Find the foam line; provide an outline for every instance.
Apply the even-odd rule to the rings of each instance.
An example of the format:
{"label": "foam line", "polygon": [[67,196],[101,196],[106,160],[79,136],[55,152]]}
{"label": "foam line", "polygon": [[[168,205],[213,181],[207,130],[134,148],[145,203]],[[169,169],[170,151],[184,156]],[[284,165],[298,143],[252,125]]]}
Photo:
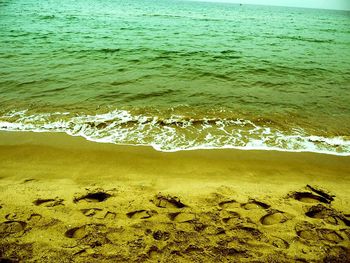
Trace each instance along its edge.
{"label": "foam line", "polygon": [[185,118],[181,116],[172,116],[166,119],[157,116],[137,115],[125,110],[116,110],[102,114],[92,115],[82,115],[78,116],[65,112],[30,114],[26,111],[13,111],[0,116],[0,130],[11,131],[56,132],[63,132],[73,136],[80,136],[94,142],[141,146],[152,146],[156,151],[171,152],[186,150],[209,149],[228,149],[255,150],[269,150],[295,152],[312,152],[344,156],[350,156],[350,141],[343,137],[325,137],[308,134],[299,127],[294,128],[290,131],[282,131],[275,127],[260,126],[250,120],[234,119],[212,119],[208,118],[196,119]]}

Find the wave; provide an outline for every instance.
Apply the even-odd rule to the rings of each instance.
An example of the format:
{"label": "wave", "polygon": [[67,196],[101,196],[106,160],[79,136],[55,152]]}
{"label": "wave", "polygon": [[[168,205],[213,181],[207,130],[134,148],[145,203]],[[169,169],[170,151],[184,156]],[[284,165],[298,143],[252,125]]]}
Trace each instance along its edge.
{"label": "wave", "polygon": [[278,39],[289,40],[300,41],[316,43],[332,43],[335,41],[332,39],[320,39],[308,37],[297,36],[291,35],[285,35],[281,36],[277,36],[276,38]]}
{"label": "wave", "polygon": [[284,130],[276,125],[275,121],[268,119],[250,120],[232,117],[222,118],[217,117],[211,118],[203,117],[195,118],[178,115],[164,116],[148,114],[133,113],[127,110],[115,110],[101,114],[92,115],[82,114],[78,115],[69,112],[39,113],[31,114],[27,111],[11,111],[0,116],[0,130],[11,131],[58,132],[64,132],[73,136],[81,136],[92,141],[128,145],[148,145],[159,151],[170,152],[185,150],[230,148],[239,149],[272,150],[302,152],[313,152],[336,155],[350,156],[350,136],[325,137],[309,134],[299,127]]}

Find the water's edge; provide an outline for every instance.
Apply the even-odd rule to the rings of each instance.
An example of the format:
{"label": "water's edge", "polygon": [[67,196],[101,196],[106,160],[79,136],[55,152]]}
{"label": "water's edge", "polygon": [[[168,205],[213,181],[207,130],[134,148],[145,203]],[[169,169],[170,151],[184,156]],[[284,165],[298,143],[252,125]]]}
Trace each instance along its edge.
{"label": "water's edge", "polygon": [[248,120],[236,119],[203,119],[199,120],[189,119],[179,116],[173,116],[167,119],[160,119],[156,116],[134,115],[127,111],[117,110],[104,114],[77,116],[73,117],[66,113],[26,115],[26,111],[14,112],[0,117],[0,130],[10,132],[56,132],[85,138],[87,140],[99,143],[107,143],[132,146],[149,146],[157,151],[166,152],[188,151],[193,150],[227,149],[280,151],[287,152],[308,152],[341,156],[350,156],[350,142],[346,136],[328,137],[317,136],[305,133],[302,129],[294,129],[290,131],[282,131],[275,127],[258,124]]}

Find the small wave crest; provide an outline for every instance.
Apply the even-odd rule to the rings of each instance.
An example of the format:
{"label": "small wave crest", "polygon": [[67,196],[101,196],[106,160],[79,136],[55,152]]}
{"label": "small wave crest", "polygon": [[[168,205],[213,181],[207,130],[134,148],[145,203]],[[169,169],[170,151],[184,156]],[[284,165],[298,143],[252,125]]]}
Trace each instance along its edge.
{"label": "small wave crest", "polygon": [[39,113],[32,114],[25,110],[23,111],[11,111],[0,116],[0,130],[11,131],[58,132],[64,132],[73,136],[81,136],[91,141],[109,143],[133,145],[148,145],[159,151],[171,152],[183,150],[227,148],[308,152],[314,152],[337,155],[350,155],[350,140],[346,136],[326,137],[308,134],[301,128],[294,128],[287,131],[274,126],[274,122],[269,121],[265,122],[236,118],[210,118],[206,117],[194,118],[178,115],[173,115],[166,117],[143,113],[133,113],[127,110],[117,110],[95,115],[81,114],[77,115],[69,112]]}

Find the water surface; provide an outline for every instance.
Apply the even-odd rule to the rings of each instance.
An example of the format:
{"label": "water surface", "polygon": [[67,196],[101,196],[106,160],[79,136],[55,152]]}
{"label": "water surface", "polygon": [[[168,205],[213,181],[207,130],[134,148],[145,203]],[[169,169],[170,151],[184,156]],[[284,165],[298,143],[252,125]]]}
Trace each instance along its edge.
{"label": "water surface", "polygon": [[150,0],[120,1],[79,0],[75,1],[6,0],[0,2],[0,130],[62,131],[72,135],[79,135],[95,141],[137,145],[150,145],[159,150],[168,151],[203,148],[277,149],[295,151],[310,151],[350,155],[350,12],[294,8],[179,1],[156,1]]}

